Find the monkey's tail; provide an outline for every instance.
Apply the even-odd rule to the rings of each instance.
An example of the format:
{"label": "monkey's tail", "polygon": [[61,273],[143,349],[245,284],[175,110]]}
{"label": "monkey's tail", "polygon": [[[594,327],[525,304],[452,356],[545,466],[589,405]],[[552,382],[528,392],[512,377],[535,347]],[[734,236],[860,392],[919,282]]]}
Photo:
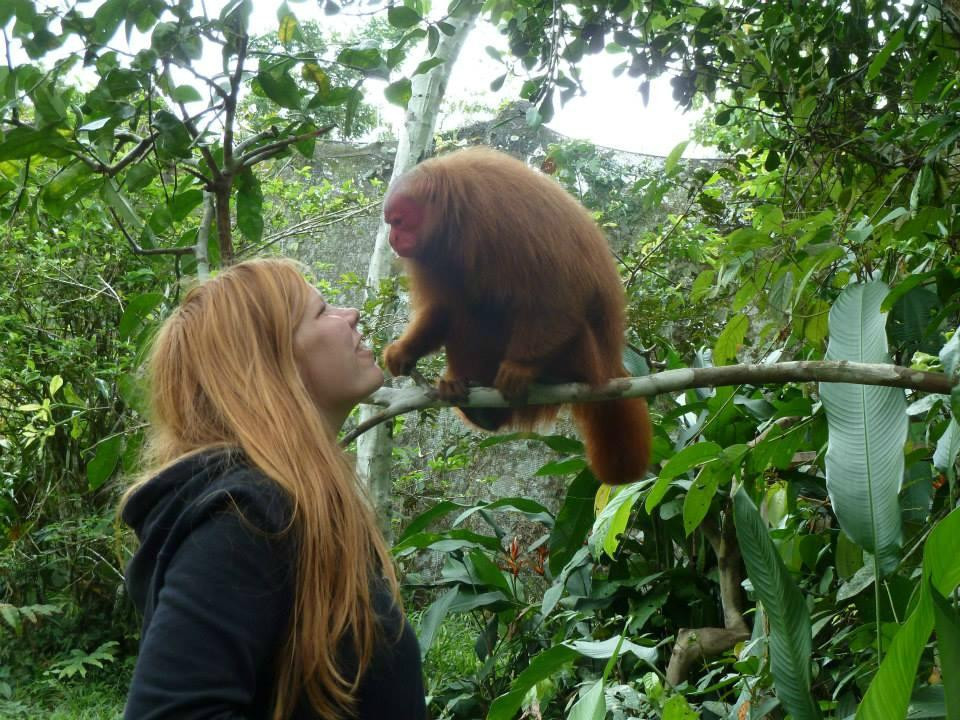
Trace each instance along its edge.
{"label": "monkey's tail", "polygon": [[647,404],[644,398],[629,398],[604,402],[584,403],[573,406],[573,413],[585,441],[588,461],[596,477],[602,482],[609,484],[622,484],[642,479],[649,464],[652,444],[652,430]]}

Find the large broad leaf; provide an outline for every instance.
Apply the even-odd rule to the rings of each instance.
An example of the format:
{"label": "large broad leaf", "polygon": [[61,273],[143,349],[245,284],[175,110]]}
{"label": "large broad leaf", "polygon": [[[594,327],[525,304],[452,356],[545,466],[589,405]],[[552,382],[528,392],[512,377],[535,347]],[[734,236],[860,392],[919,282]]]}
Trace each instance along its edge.
{"label": "large broad leaf", "polygon": [[419,630],[419,640],[421,651],[421,656],[425,657],[433,643],[437,630],[448,613],[452,604],[459,594],[459,587],[453,587],[432,603],[422,617]]}
{"label": "large broad leaf", "polygon": [[944,595],[940,593],[932,583],[927,583],[933,603],[935,626],[940,664],[945,692],[945,701],[948,719],[960,718],[960,613]]}
{"label": "large broad leaf", "polygon": [[[931,587],[943,596],[949,595],[960,583],[960,555],[957,551],[957,544],[960,537],[960,508],[942,520],[931,532],[924,545],[923,576],[920,587],[920,599],[912,613],[896,633],[888,651],[857,712],[856,720],[898,720],[906,716],[920,658],[934,628],[935,616]],[[955,678],[945,678],[945,682],[957,682]]]}
{"label": "large broad leaf", "polygon": [[532,659],[529,665],[513,682],[510,691],[496,698],[491,705],[486,720],[512,720],[519,709],[529,689],[542,680],[552,677],[563,668],[579,656],[578,652],[569,647],[562,645],[557,645],[541,653]]}
{"label": "large broad leaf", "polygon": [[87,465],[88,488],[92,491],[98,489],[112,474],[115,470],[123,450],[123,437],[118,434],[98,443],[94,458]]}
{"label": "large broad leaf", "polygon": [[795,720],[803,720],[820,717],[819,709],[811,694],[811,680],[810,665],[812,639],[809,612],[804,598],[788,573],[757,509],[742,487],[734,497],[734,511],[737,536],[751,582],[769,620],[770,632],[769,642],[771,667],[778,698]]}
{"label": "large broad leaf", "polygon": [[583,471],[573,481],[568,488],[564,502],[557,514],[548,543],[550,551],[549,560],[549,568],[552,575],[556,577],[581,546],[591,529],[594,520],[593,503],[598,484],[591,472]]}
{"label": "large broad leaf", "polygon": [[[820,383],[820,394],[827,416],[829,435],[825,460],[827,487],[839,523],[848,536],[874,555],[881,571],[890,572],[896,568],[901,537],[901,514],[898,497],[904,470],[903,448],[907,437],[908,420],[903,389],[838,383]],[[835,302],[829,316],[830,336],[826,359],[874,363],[889,363],[885,330],[885,314],[879,310],[888,289],[884,284],[878,282],[847,287]]]}
{"label": "large broad leaf", "polygon": [[606,706],[603,680],[597,680],[590,688],[587,692],[582,695],[571,709],[567,716],[567,720],[603,720],[606,716]]}
{"label": "large broad leaf", "polygon": [[649,481],[643,481],[625,486],[620,486],[613,497],[603,508],[594,522],[592,532],[588,540],[588,544],[593,555],[598,560],[604,551],[609,557],[613,558],[620,543],[621,536],[625,531],[634,506],[639,497],[649,486]]}

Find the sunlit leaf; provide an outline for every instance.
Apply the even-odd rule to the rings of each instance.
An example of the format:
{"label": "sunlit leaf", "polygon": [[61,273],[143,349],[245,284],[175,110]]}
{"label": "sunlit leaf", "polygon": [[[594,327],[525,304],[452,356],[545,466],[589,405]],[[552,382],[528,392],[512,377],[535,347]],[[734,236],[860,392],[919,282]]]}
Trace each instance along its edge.
{"label": "sunlit leaf", "polygon": [[412,96],[412,86],[410,78],[403,78],[390,84],[384,91],[384,95],[389,102],[402,108],[406,108]]}

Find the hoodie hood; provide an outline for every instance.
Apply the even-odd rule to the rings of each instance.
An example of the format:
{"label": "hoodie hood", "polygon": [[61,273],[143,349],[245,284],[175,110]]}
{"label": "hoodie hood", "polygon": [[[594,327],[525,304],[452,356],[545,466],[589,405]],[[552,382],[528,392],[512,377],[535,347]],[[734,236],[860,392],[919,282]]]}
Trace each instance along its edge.
{"label": "hoodie hood", "polygon": [[269,533],[281,533],[287,525],[288,505],[282,491],[277,485],[247,463],[242,453],[234,449],[190,455],[168,466],[144,484],[130,497],[121,514],[122,520],[135,531],[141,545],[127,566],[126,583],[129,594],[140,612],[149,615],[155,598],[158,569],[164,568],[190,532],[216,512],[238,510],[259,529]]}

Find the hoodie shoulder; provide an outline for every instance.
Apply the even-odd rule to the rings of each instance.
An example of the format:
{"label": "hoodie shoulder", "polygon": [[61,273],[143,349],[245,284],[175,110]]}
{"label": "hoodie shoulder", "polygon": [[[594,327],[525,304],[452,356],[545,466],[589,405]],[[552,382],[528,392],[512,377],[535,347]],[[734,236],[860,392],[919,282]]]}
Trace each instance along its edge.
{"label": "hoodie shoulder", "polygon": [[221,512],[238,512],[253,528],[266,533],[281,533],[288,529],[291,513],[290,499],[279,485],[236,453],[203,453],[185,458],[167,467],[140,487],[130,498],[122,513],[123,520],[135,530],[141,539],[159,523],[168,526],[175,517],[178,525],[196,526],[211,516]]}

